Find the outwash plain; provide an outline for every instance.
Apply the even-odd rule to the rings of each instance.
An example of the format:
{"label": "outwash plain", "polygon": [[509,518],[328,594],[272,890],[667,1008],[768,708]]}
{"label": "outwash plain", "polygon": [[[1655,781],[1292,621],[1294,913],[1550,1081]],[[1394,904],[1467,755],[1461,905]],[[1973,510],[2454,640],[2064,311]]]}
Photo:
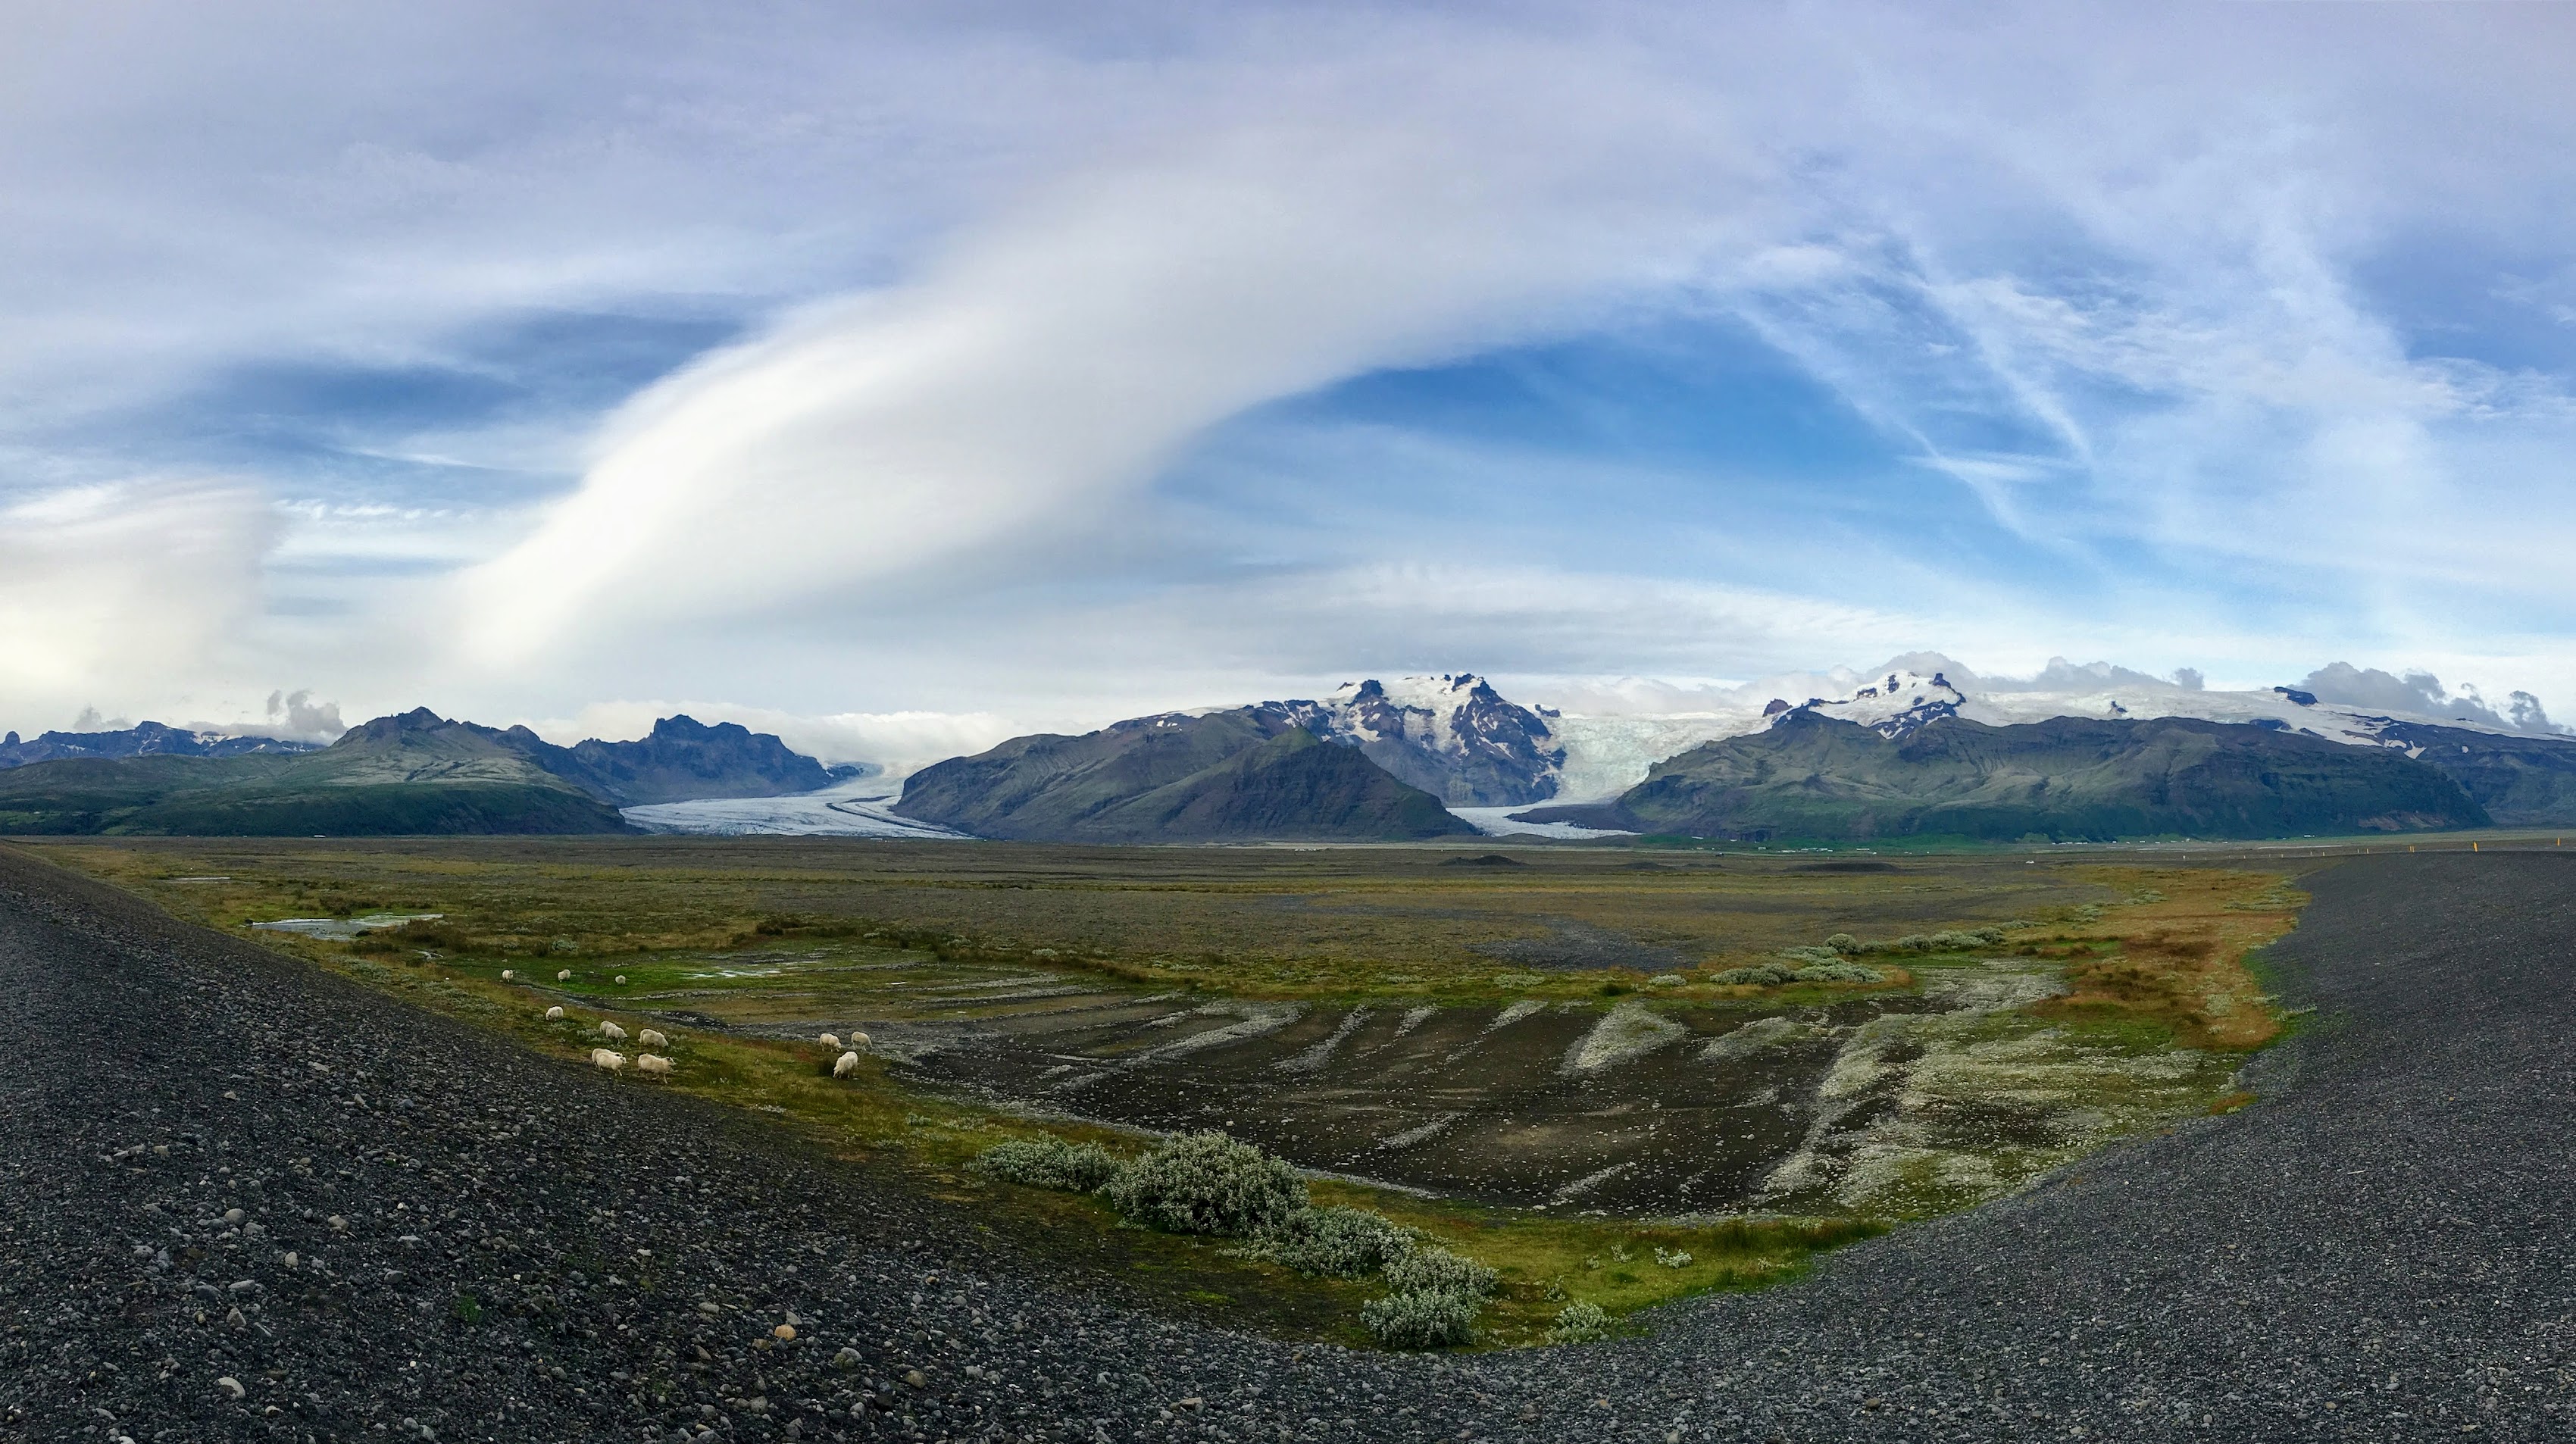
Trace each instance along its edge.
{"label": "outwash plain", "polygon": [[[2558,1437],[2565,1402],[2564,1205],[2566,852],[2490,836],[2402,845],[1815,854],[1643,847],[1125,849],[790,840],[89,841],[19,847],[0,860],[0,971],[18,1000],[0,1062],[8,1126],[0,1425],[30,1438],[1500,1438]],[[1133,1193],[1034,1186],[989,1163],[998,1144],[1089,1148],[1134,1171],[1164,1136],[1207,1128],[1260,1148],[1314,1205],[1369,1211],[1413,1242],[1493,1270],[1465,1345],[1407,1352],[1374,1327],[1400,1271],[1301,1272],[1258,1236],[1137,1226]],[[667,1035],[667,1079],[592,1068],[605,1028]]]}

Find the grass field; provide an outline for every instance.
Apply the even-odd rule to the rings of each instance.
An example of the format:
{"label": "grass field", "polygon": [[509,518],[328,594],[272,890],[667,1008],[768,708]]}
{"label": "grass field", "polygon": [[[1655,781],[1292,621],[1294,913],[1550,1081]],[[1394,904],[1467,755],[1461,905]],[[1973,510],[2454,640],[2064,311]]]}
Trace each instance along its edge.
{"label": "grass field", "polygon": [[[770,1000],[845,983],[854,990],[999,976],[1067,977],[1109,993],[1460,1006],[1540,999],[1559,1009],[1654,1005],[1788,1013],[1863,994],[1916,992],[2005,973],[2047,975],[2055,996],[1918,1034],[1909,1045],[1947,1061],[1922,1087],[2011,1092],[2041,1077],[2106,1121],[2098,1134],[1965,1156],[1945,1139],[1875,1137],[1857,1166],[1937,1175],[1810,1216],[1649,1219],[1485,1207],[1325,1178],[1317,1198],[1374,1207],[1502,1270],[1506,1287],[1485,1321],[1493,1343],[1533,1343],[1568,1300],[1623,1313],[1711,1289],[1754,1287],[1795,1275],[1818,1250],[1881,1230],[1894,1219],[1967,1203],[2120,1134],[2226,1102],[2233,1057],[2266,1041],[2279,1024],[2243,958],[2288,927],[2301,900],[2278,869],[2135,866],[1990,853],[1880,860],[1584,848],[1501,849],[1502,864],[1452,849],[1084,849],[824,840],[824,839],[145,840],[44,844],[39,854],[141,893],[180,915],[250,937],[569,1059],[587,1055],[600,1017],[669,1030],[678,1071],[666,1085],[768,1114],[847,1158],[900,1169],[1023,1245],[1171,1306],[1294,1336],[1362,1342],[1354,1317],[1369,1286],[1301,1278],[1202,1242],[1122,1227],[1098,1200],[988,1182],[964,1165],[990,1143],[1044,1129],[1134,1151],[1132,1132],[975,1106],[892,1078],[881,1056],[836,1083],[822,1047],[760,1031]],[[1758,987],[1714,982],[1713,972],[1844,934],[1863,940],[2014,924],[1988,958],[1936,951],[1872,956],[1888,975],[1880,985]],[[245,929],[250,922],[384,912],[441,916],[345,941]],[[693,990],[716,996],[707,1028],[670,1028],[635,1010],[640,996]],[[2143,1084],[2141,1060],[2191,1059]],[[555,1024],[540,1015],[556,1000],[574,1015]]]}

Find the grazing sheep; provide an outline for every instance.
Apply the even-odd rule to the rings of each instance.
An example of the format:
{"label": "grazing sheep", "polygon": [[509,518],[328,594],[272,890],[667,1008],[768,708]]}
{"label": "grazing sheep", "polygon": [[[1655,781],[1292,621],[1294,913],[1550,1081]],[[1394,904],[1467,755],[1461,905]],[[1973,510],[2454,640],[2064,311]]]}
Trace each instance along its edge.
{"label": "grazing sheep", "polygon": [[668,1046],[668,1038],[660,1031],[648,1028],[642,1030],[638,1035],[637,1040],[639,1047],[650,1048],[663,1048]]}
{"label": "grazing sheep", "polygon": [[628,1061],[625,1056],[606,1048],[595,1048],[591,1054],[591,1060],[596,1068],[606,1071],[615,1072],[621,1070]]}
{"label": "grazing sheep", "polygon": [[598,1031],[605,1037],[613,1041],[624,1041],[628,1036],[626,1030],[620,1025],[612,1021],[604,1020],[598,1024]]}
{"label": "grazing sheep", "polygon": [[838,1078],[846,1077],[857,1071],[860,1061],[859,1055],[854,1052],[843,1052],[833,1066],[833,1077]]}
{"label": "grazing sheep", "polygon": [[853,1049],[869,1047],[870,1039],[865,1033],[855,1032],[848,1038],[848,1045]]}
{"label": "grazing sheep", "polygon": [[573,975],[573,971],[569,969],[563,969],[558,971],[555,979],[559,982],[568,981],[572,979]]}
{"label": "grazing sheep", "polygon": [[504,969],[500,977],[505,981],[513,980],[515,977],[515,970],[511,969]]}
{"label": "grazing sheep", "polygon": [[613,980],[616,985],[623,986],[627,984],[628,980],[625,975],[616,975]]}
{"label": "grazing sheep", "polygon": [[565,1009],[559,1005],[548,1007],[544,1015],[547,1020],[554,1021],[563,1019],[565,1015]]}
{"label": "grazing sheep", "polygon": [[672,1072],[673,1064],[670,1058],[642,1052],[634,1061],[640,1075],[655,1076],[665,1076]]}
{"label": "grazing sheep", "polygon": [[818,1042],[827,1049],[837,1049],[841,1047],[841,1041],[838,1036],[832,1033],[827,1032],[819,1035]]}

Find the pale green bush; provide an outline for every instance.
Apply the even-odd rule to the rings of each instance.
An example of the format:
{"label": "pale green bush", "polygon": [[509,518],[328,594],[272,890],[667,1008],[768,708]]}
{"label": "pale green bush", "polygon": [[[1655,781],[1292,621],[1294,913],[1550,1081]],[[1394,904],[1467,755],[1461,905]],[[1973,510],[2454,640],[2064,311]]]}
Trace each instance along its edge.
{"label": "pale green bush", "polygon": [[1389,1285],[1399,1293],[1447,1292],[1481,1299],[1492,1294],[1499,1277],[1493,1269],[1443,1248],[1420,1246],[1390,1261],[1384,1268]]}
{"label": "pale green bush", "polygon": [[1560,1311],[1554,1327],[1547,1331],[1546,1339],[1557,1344],[1595,1341],[1608,1337],[1611,1323],[1610,1315],[1597,1305],[1578,1301]]}
{"label": "pale green bush", "polygon": [[1275,1263],[1307,1275],[1355,1279],[1370,1277],[1413,1249],[1421,1233],[1368,1210],[1341,1206],[1303,1208],[1259,1233],[1239,1254]]}
{"label": "pale green bush", "polygon": [[1099,1192],[1123,1216],[1170,1232],[1250,1237],[1276,1226],[1308,1204],[1307,1188],[1288,1164],[1258,1148],[1213,1131],[1171,1138],[1121,1170]]}
{"label": "pale green bush", "polygon": [[1025,1185],[1074,1192],[1093,1192],[1116,1175],[1121,1166],[1118,1160],[1095,1143],[1073,1143],[1051,1135],[1034,1139],[1006,1141],[986,1149],[972,1161],[971,1168],[991,1177]]}
{"label": "pale green bush", "polygon": [[1862,964],[1838,961],[1799,968],[1793,975],[1795,980],[1803,982],[1879,982],[1884,980],[1884,974],[1877,969]]}
{"label": "pale green bush", "polygon": [[1475,1340],[1475,1320],[1482,1307],[1480,1297],[1439,1291],[1421,1292],[1401,1292],[1367,1302],[1362,1309],[1362,1322],[1381,1342],[1396,1348],[1428,1348],[1467,1345]]}

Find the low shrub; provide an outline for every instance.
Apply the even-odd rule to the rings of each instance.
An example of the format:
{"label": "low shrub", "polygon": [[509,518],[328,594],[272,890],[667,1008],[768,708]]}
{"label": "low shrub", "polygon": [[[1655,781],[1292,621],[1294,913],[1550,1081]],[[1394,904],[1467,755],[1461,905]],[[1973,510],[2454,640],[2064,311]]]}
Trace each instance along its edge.
{"label": "low shrub", "polygon": [[1799,968],[1793,975],[1795,980],[1803,982],[1856,982],[1871,983],[1884,981],[1884,974],[1877,969],[1862,964],[1838,961]]}
{"label": "low shrub", "polygon": [[1307,1275],[1357,1279],[1373,1276],[1413,1249],[1421,1233],[1368,1210],[1339,1205],[1300,1209],[1260,1233],[1240,1253],[1245,1256],[1273,1262]]}
{"label": "low shrub", "polygon": [[1475,1320],[1482,1307],[1480,1297],[1440,1291],[1401,1292],[1367,1302],[1362,1309],[1362,1322],[1379,1341],[1395,1348],[1430,1348],[1466,1345],[1475,1341]]}
{"label": "low shrub", "polygon": [[1828,937],[1824,946],[1838,954],[1847,955],[1855,954],[1861,951],[1862,945],[1859,940],[1849,933],[1837,933]]}
{"label": "low shrub", "polygon": [[1714,981],[1720,984],[1749,984],[1763,986],[1776,986],[1795,980],[1797,970],[1781,964],[1763,963],[1727,969],[1714,975]]}
{"label": "low shrub", "polygon": [[1096,1143],[1074,1143],[1051,1135],[1033,1139],[1006,1141],[985,1149],[969,1166],[987,1176],[1024,1185],[1073,1192],[1089,1192],[1099,1189],[1119,1172],[1120,1162]]}
{"label": "low shrub", "polygon": [[1596,1341],[1609,1337],[1611,1318],[1599,1305],[1576,1301],[1560,1311],[1555,1324],[1545,1335],[1552,1343],[1569,1343]]}
{"label": "low shrub", "polygon": [[1386,1264],[1385,1273],[1389,1285],[1399,1293],[1452,1293],[1478,1300],[1491,1295],[1499,1279],[1494,1269],[1443,1248],[1421,1247],[1410,1250]]}
{"label": "low shrub", "polygon": [[1219,1132],[1211,1131],[1172,1138],[1123,1168],[1099,1190],[1111,1205],[1129,1219],[1174,1233],[1251,1237],[1277,1226],[1309,1204],[1306,1186],[1286,1162]]}

